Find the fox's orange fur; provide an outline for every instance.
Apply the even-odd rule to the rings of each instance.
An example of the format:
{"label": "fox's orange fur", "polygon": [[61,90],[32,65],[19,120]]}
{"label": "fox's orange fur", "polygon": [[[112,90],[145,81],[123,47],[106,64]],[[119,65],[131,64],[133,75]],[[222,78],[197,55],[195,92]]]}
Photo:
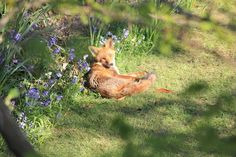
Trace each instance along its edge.
{"label": "fox's orange fur", "polygon": [[155,81],[156,77],[154,74],[144,72],[140,72],[129,74],[123,75],[119,74],[119,71],[115,64],[115,52],[113,48],[113,44],[112,39],[108,39],[104,46],[103,47],[99,47],[89,46],[89,50],[90,50],[94,57],[94,62],[91,67],[91,69],[88,75],[88,79],[89,87],[98,92],[104,97],[109,98],[122,99],[127,96],[142,92],[148,89],[153,82]]}

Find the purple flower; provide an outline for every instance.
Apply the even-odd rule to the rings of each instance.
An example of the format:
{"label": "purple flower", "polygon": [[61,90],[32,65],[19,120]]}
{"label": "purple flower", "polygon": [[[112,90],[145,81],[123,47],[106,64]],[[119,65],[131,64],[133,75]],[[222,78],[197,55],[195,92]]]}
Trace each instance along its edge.
{"label": "purple flower", "polygon": [[127,29],[123,29],[123,34],[124,38],[127,38],[129,34],[129,30]]}
{"label": "purple flower", "polygon": [[75,56],[75,53],[71,52],[70,54],[69,52],[69,60],[70,62],[74,60]]}
{"label": "purple flower", "polygon": [[44,97],[48,96],[49,92],[47,91],[43,91],[42,93],[43,97]]}
{"label": "purple flower", "polygon": [[57,71],[56,76],[58,79],[62,77],[62,75],[59,71],[58,73]]}
{"label": "purple flower", "polygon": [[82,87],[78,90],[81,92],[85,91],[84,90],[84,87]]}
{"label": "purple flower", "polygon": [[107,32],[106,36],[108,37],[112,37],[114,35],[110,32],[111,31]]}
{"label": "purple flower", "polygon": [[48,44],[51,48],[51,46],[56,45],[57,41],[57,39],[58,38],[54,37],[51,36],[48,41]]}
{"label": "purple flower", "polygon": [[15,100],[11,100],[11,105],[15,106],[16,103]]}
{"label": "purple flower", "polygon": [[47,87],[49,86],[48,83],[44,83],[44,87],[48,88]]}
{"label": "purple flower", "polygon": [[115,43],[118,39],[116,35],[112,35],[112,39]]}
{"label": "purple flower", "polygon": [[25,18],[29,16],[30,15],[28,11],[25,11],[23,14],[23,15]]}
{"label": "purple flower", "polygon": [[13,59],[12,61],[15,65],[16,63],[17,65],[18,61],[17,59]]}
{"label": "purple flower", "polygon": [[20,41],[22,37],[22,35],[21,34],[17,32],[18,33],[15,33],[13,40],[16,42]]}
{"label": "purple flower", "polygon": [[56,49],[54,49],[53,53],[55,54],[59,54],[61,50],[58,46]]}
{"label": "purple flower", "polygon": [[38,89],[36,88],[30,88],[26,94],[26,96],[27,96],[31,98],[36,99],[36,100],[40,98],[40,93]]}
{"label": "purple flower", "polygon": [[83,62],[82,65],[83,68],[85,69],[89,66],[87,62]]}
{"label": "purple flower", "polygon": [[58,95],[56,98],[57,102],[58,101],[62,100],[63,96],[62,95]]}
{"label": "purple flower", "polygon": [[36,24],[32,24],[32,29],[37,29],[38,27],[38,25]]}
{"label": "purple flower", "polygon": [[40,103],[44,106],[48,106],[51,102],[51,101],[52,100],[48,99],[43,101]]}
{"label": "purple flower", "polygon": [[80,59],[78,61],[78,68],[80,71],[84,70],[89,71],[90,69],[89,64],[87,62]]}
{"label": "purple flower", "polygon": [[78,82],[78,77],[77,76],[73,76],[72,83],[75,84]]}
{"label": "purple flower", "polygon": [[84,69],[88,72],[88,70],[89,72],[91,68],[88,66]]}
{"label": "purple flower", "polygon": [[18,115],[17,122],[19,125],[19,127],[24,129],[26,125],[27,121],[27,118],[24,112],[22,112]]}
{"label": "purple flower", "polygon": [[55,83],[55,79],[50,79],[49,81],[49,85],[51,85]]}
{"label": "purple flower", "polygon": [[69,60],[70,62],[73,61],[76,56],[74,52],[75,50],[74,49],[70,49],[69,54]]}

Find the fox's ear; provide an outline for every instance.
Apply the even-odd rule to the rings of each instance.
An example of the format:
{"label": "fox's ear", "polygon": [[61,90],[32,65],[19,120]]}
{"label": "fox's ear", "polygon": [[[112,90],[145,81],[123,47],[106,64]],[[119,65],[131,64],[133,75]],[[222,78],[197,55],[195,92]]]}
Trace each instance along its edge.
{"label": "fox's ear", "polygon": [[98,53],[100,49],[101,48],[98,48],[94,46],[89,46],[88,48],[90,52],[91,52],[93,56],[96,56]]}
{"label": "fox's ear", "polygon": [[109,48],[113,48],[113,42],[112,38],[110,38],[106,41],[105,46],[105,47]]}

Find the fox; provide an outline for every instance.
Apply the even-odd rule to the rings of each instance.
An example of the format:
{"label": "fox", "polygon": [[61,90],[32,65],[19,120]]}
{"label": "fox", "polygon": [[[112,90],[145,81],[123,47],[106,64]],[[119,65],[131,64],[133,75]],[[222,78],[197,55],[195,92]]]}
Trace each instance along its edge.
{"label": "fox", "polygon": [[91,68],[87,75],[88,87],[94,91],[99,93],[102,97],[120,100],[122,100],[126,97],[143,92],[149,89],[149,87],[153,84],[156,79],[156,75],[154,73],[146,72],[146,71],[127,74],[120,74],[115,62],[115,52],[113,40],[109,38],[102,47],[89,46],[88,48],[91,53],[93,57],[93,62],[92,60]]}

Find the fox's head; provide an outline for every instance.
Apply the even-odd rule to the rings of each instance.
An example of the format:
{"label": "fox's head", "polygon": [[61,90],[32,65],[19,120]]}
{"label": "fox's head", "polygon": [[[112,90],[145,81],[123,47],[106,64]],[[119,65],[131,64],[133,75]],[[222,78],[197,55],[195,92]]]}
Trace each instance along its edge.
{"label": "fox's head", "polygon": [[93,56],[94,56],[95,60],[95,62],[101,63],[104,67],[109,68],[113,66],[115,66],[115,51],[113,47],[113,42],[111,38],[107,40],[103,47],[99,47],[89,46],[89,49]]}

